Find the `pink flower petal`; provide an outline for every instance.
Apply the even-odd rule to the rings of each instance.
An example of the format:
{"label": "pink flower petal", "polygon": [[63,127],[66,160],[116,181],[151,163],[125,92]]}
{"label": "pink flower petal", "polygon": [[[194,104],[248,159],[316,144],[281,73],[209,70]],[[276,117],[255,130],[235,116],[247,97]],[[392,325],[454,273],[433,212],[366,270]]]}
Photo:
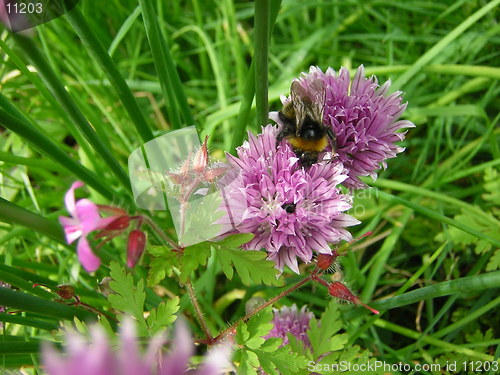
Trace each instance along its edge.
{"label": "pink flower petal", "polygon": [[59,219],[65,233],[67,243],[70,244],[80,237],[82,234],[81,226],[79,221],[77,219],[69,217],[60,216]]}
{"label": "pink flower petal", "polygon": [[71,216],[75,217],[75,201],[74,190],[83,186],[84,186],[84,183],[80,181],[75,181],[65,195],[65,205],[67,209]]}
{"label": "pink flower petal", "polygon": [[75,210],[75,214],[76,218],[80,221],[82,228],[83,235],[86,235],[95,230],[104,229],[106,225],[113,221],[115,218],[112,220],[108,220],[111,218],[102,219],[99,213],[99,209],[97,205],[88,199],[81,199],[76,203]]}
{"label": "pink flower petal", "polygon": [[98,269],[100,265],[100,258],[95,255],[92,250],[85,236],[82,236],[79,241],[77,247],[77,252],[79,260],[82,265],[87,272],[92,272]]}

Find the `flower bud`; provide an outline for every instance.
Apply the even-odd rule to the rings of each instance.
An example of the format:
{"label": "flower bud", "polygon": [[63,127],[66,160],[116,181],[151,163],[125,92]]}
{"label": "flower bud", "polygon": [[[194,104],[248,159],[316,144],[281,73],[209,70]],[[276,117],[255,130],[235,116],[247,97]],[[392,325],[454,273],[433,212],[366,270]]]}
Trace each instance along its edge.
{"label": "flower bud", "polygon": [[360,301],[360,299],[356,296],[341,282],[334,282],[329,285],[328,290],[329,288],[329,294],[335,297],[364,307],[374,313],[378,315],[380,313],[374,309]]}
{"label": "flower bud", "polygon": [[130,269],[134,267],[141,256],[145,248],[146,241],[146,237],[145,233],[139,230],[132,230],[129,235],[128,241],[127,252],[127,265]]}
{"label": "flower bud", "polygon": [[61,285],[57,287],[56,293],[62,298],[68,300],[74,297],[75,295],[75,291],[73,286],[69,285]]}
{"label": "flower bud", "polygon": [[326,270],[335,262],[337,255],[336,251],[334,250],[331,255],[327,254],[319,254],[317,257],[317,267],[321,269],[322,270]]}
{"label": "flower bud", "polygon": [[118,217],[106,226],[105,231],[116,231],[121,230],[119,231],[126,229],[129,225],[129,217],[128,215],[124,215]]}

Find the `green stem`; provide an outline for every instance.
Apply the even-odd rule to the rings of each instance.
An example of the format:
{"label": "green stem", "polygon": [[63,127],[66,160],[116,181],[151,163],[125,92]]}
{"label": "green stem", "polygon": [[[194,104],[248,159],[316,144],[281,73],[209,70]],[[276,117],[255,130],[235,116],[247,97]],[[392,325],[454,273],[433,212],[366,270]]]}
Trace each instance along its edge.
{"label": "green stem", "polygon": [[253,316],[282,298],[296,290],[315,277],[315,272],[302,280],[288,289],[287,289],[276,296],[272,298],[265,303],[259,306],[255,309],[234,323],[229,327],[223,331],[216,337],[213,340],[214,343],[222,339],[232,332],[237,328],[239,324],[248,320]]}

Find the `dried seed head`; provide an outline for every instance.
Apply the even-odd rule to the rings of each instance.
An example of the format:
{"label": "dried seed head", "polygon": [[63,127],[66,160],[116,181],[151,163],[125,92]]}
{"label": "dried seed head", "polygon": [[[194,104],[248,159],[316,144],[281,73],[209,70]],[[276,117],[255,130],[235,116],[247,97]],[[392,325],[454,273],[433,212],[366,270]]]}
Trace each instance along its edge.
{"label": "dried seed head", "polygon": [[331,255],[327,254],[319,254],[317,257],[317,267],[323,270],[326,270],[335,262],[337,255],[336,251],[334,250]]}
{"label": "dried seed head", "polygon": [[334,282],[329,285],[329,294],[335,297],[364,307],[374,313],[378,315],[380,313],[374,309],[360,301],[360,299],[356,296],[341,282]]}
{"label": "dried seed head", "polygon": [[74,297],[75,295],[75,291],[73,286],[69,285],[61,285],[57,287],[56,293],[62,298],[68,300]]}

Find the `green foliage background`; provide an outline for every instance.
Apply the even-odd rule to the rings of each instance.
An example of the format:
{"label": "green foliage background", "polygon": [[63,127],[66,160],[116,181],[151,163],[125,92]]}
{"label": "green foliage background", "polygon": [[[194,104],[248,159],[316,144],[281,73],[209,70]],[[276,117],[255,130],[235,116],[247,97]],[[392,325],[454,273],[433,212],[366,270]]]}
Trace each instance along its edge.
{"label": "green foliage background", "polygon": [[[215,1],[108,0],[105,5],[94,0],[82,0],[75,11],[36,28],[28,39],[0,29],[0,280],[11,284],[15,290],[0,289],[0,303],[22,314],[0,314],[5,323],[0,348],[3,367],[38,366],[37,352],[40,340],[55,340],[51,333],[60,321],[93,317],[87,311],[54,301],[54,293],[31,285],[38,282],[53,287],[69,282],[83,302],[106,312],[120,303],[104,298],[97,285],[109,273],[110,260],[124,263],[125,238],[118,238],[101,250],[104,266],[94,275],[87,275],[77,262],[74,246],[66,245],[56,217],[65,213],[62,197],[77,178],[86,182],[94,202],[119,205],[134,212],[126,168],[128,154],[146,140],[174,129],[195,124],[203,137],[208,134],[212,157],[219,158],[241,143],[246,129],[259,132],[266,90],[271,110],[280,108],[279,96],[287,93],[291,80],[311,66],[355,69],[363,63],[368,74],[376,74],[380,83],[391,78],[393,90],[402,90],[409,105],[404,117],[415,123],[403,145],[408,149],[379,173],[377,181],[365,180],[373,189],[357,192],[352,213],[363,223],[352,230],[355,237],[369,231],[374,233],[341,259],[343,277],[362,299],[383,313],[377,318],[351,305],[338,306],[348,340],[345,347],[356,344],[388,363],[430,363],[471,360],[491,361],[499,356],[500,218],[499,84],[500,79],[498,1],[359,0],[269,1],[271,35],[267,51],[260,12],[254,24],[255,2],[223,0]],[[190,261],[195,288],[214,335],[244,314],[245,304],[252,297],[272,298],[283,289],[261,285],[236,269],[233,278],[229,259],[220,260],[213,249]],[[115,275],[136,286],[145,311],[169,314],[142,321],[142,331],[152,333],[172,322],[175,311],[193,317],[193,308],[169,269],[160,269],[175,260],[155,246],[160,244],[150,235],[151,247],[132,277],[115,268]],[[284,299],[280,304],[307,304],[319,319],[331,301],[323,287],[307,285]],[[154,219],[169,235],[176,236],[168,213],[157,213]],[[244,107],[252,102],[255,81],[264,82],[268,75],[269,91],[257,85],[257,110]],[[301,277],[286,272],[282,281],[290,286]],[[261,359],[271,372],[280,364],[267,362],[263,353]],[[255,52],[256,78],[248,72]],[[242,344],[249,339],[241,326],[239,334]],[[193,318],[194,336],[203,337]],[[262,58],[268,50],[268,73]],[[241,359],[252,354],[241,350]]]}

